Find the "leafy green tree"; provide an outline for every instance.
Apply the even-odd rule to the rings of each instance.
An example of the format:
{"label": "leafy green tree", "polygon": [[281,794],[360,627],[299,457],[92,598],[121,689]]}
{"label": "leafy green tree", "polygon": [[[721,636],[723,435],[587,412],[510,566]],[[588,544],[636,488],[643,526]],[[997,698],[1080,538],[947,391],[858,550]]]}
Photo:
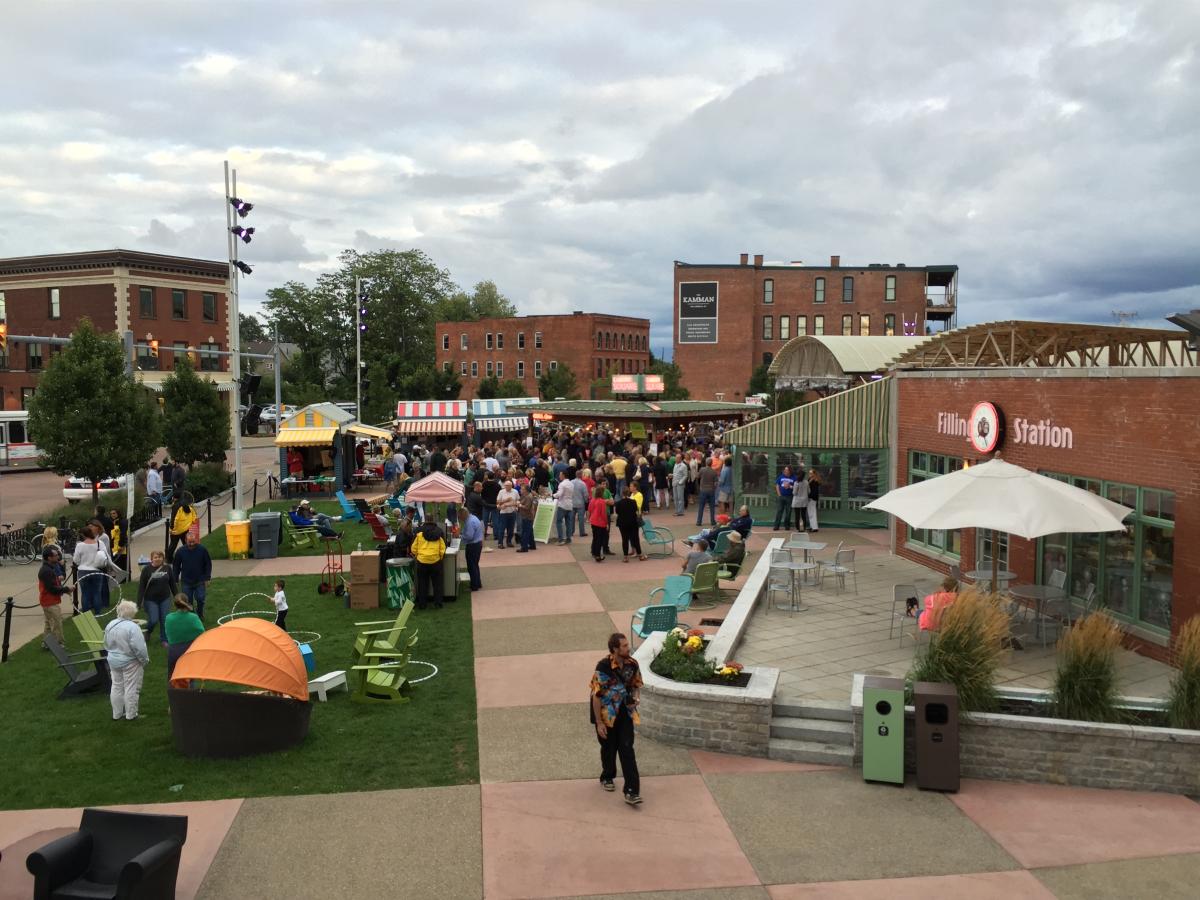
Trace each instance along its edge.
{"label": "leafy green tree", "polygon": [[479,385],[476,391],[477,398],[482,399],[490,399],[498,397],[499,381],[495,375],[489,375],[480,381]]}
{"label": "leafy green tree", "polygon": [[661,375],[664,383],[664,392],[661,399],[666,400],[685,400],[690,399],[690,392],[680,384],[682,376],[681,370],[677,364],[660,359],[651,353],[650,361],[646,369],[647,373]]}
{"label": "leafy green tree", "polygon": [[498,398],[511,398],[527,396],[527,390],[522,382],[516,379],[508,379],[499,382],[495,396]]}
{"label": "leafy green tree", "polygon": [[167,449],[172,458],[191,467],[198,462],[223,462],[231,438],[229,416],[211,379],[198,377],[189,360],[182,359],[177,362],[175,371],[165,379],[163,386],[164,408],[164,435]]}
{"label": "leafy green tree", "polygon": [[262,321],[255,314],[239,313],[240,325],[240,339],[243,349],[248,342],[259,342],[270,341],[271,337]]}
{"label": "leafy green tree", "polygon": [[505,318],[517,316],[516,306],[499,291],[494,282],[489,280],[477,283],[471,294],[457,290],[437,306],[437,321],[477,321],[484,318]]}
{"label": "leafy green tree", "polygon": [[114,334],[98,333],[89,319],[83,318],[73,334],[71,344],[51,358],[29,403],[29,433],[45,458],[46,465],[59,474],[73,473],[91,479],[93,486],[93,502],[98,501],[98,482],[105,478],[134,471],[145,465],[159,445],[161,419],[147,393],[126,370],[127,362],[121,340]]}
{"label": "leafy green tree", "polygon": [[540,395],[543,400],[553,400],[559,397],[570,400],[579,399],[580,395],[577,391],[576,376],[567,364],[560,362],[557,368],[548,370],[540,377],[538,383]]}
{"label": "leafy green tree", "polygon": [[774,391],[774,380],[768,373],[768,364],[761,364],[753,370],[749,385],[747,389],[747,396],[761,393],[770,394]]}
{"label": "leafy green tree", "polygon": [[394,382],[396,397],[401,400],[451,400],[458,399],[461,388],[461,383],[457,374],[440,370],[429,365],[407,375],[399,375]]}

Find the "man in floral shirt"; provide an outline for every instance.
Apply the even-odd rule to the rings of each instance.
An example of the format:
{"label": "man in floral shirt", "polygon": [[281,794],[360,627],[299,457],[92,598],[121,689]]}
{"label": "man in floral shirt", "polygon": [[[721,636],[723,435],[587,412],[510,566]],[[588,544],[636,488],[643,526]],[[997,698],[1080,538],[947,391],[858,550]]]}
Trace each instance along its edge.
{"label": "man in floral shirt", "polygon": [[638,664],[632,657],[629,642],[624,634],[614,632],[608,640],[609,654],[596,664],[591,683],[591,721],[595,726],[600,748],[602,771],[599,782],[605,791],[615,791],[616,759],[619,754],[624,784],[624,800],[631,805],[641,804],[639,776],[634,749],[634,725],[640,721],[636,708],[642,681]]}

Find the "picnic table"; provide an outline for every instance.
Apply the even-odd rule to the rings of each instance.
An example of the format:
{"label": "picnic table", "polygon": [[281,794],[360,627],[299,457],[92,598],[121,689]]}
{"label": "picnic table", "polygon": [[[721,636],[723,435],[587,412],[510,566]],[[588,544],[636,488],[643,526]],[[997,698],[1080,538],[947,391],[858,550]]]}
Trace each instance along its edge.
{"label": "picnic table", "polygon": [[299,478],[290,477],[281,479],[280,485],[285,498],[290,497],[293,492],[303,492],[307,490],[307,486],[316,485],[321,492],[332,498],[334,491],[335,478],[331,476],[319,476],[312,478]]}

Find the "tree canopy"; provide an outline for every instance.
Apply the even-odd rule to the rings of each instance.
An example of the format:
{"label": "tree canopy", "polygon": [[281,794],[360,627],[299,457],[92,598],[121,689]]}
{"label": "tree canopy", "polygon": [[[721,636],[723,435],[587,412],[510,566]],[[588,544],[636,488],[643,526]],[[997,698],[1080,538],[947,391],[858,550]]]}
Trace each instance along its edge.
{"label": "tree canopy", "polygon": [[481,380],[475,395],[480,399],[507,398],[526,396],[526,389],[521,381],[514,379],[499,380],[496,375],[490,375]]}
{"label": "tree canopy", "polygon": [[656,357],[651,352],[649,364],[646,369],[647,373],[662,375],[664,386],[664,392],[661,399],[666,400],[685,400],[690,399],[690,392],[680,384],[682,373],[678,365],[672,362],[668,362]]}
{"label": "tree canopy", "polygon": [[484,318],[502,318],[515,317],[518,313],[513,303],[500,293],[494,282],[489,280],[477,283],[471,294],[458,290],[448,297],[439,305],[437,321],[477,321]]}
{"label": "tree canopy", "polygon": [[538,381],[540,395],[543,400],[553,400],[559,398],[571,400],[580,399],[577,387],[576,376],[567,364],[560,362],[557,368],[545,371]]}
{"label": "tree canopy", "polygon": [[98,333],[88,318],[81,319],[69,345],[51,357],[29,404],[29,432],[49,468],[60,474],[74,473],[92,480],[94,500],[98,496],[97,481],[135,471],[145,465],[160,444],[160,417],[145,389],[127,371],[124,347],[117,335]]}
{"label": "tree canopy", "polygon": [[240,326],[239,335],[243,349],[248,342],[262,342],[271,340],[268,330],[261,320],[255,314],[239,313]]}
{"label": "tree canopy", "polygon": [[177,361],[175,371],[163,382],[164,412],[163,427],[166,446],[171,457],[191,467],[197,462],[223,462],[230,443],[230,418],[211,379],[198,377],[190,361],[185,358]]}

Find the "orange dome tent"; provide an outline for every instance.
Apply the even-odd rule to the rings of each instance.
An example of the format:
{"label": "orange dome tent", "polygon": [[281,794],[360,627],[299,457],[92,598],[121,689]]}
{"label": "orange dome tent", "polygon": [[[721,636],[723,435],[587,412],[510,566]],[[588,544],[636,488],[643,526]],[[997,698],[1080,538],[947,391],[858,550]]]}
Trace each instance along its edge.
{"label": "orange dome tent", "polygon": [[251,617],[243,617],[201,634],[178,661],[172,674],[171,685],[176,688],[186,688],[191,680],[212,680],[258,688],[307,702],[309,697],[307,675],[302,656],[295,642],[283,631],[272,623]]}

